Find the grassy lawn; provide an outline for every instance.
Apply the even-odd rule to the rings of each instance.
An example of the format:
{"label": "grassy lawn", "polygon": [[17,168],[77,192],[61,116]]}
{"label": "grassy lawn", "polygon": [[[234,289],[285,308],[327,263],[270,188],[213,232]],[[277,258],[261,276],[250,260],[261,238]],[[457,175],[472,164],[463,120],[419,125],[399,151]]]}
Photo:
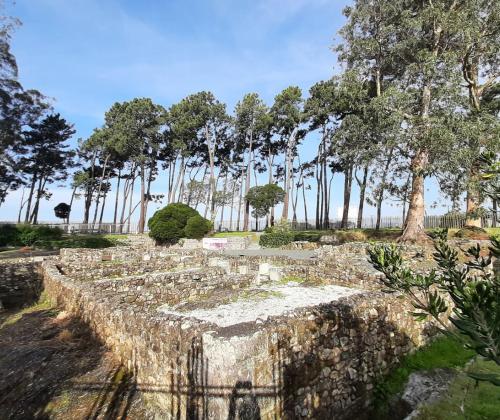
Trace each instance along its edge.
{"label": "grassy lawn", "polygon": [[238,237],[250,237],[252,242],[258,242],[258,235],[256,232],[244,231],[235,231],[231,232],[218,232],[210,236],[216,238]]}
{"label": "grassy lawn", "polygon": [[[486,382],[477,382],[466,375],[466,373],[460,373],[451,384],[447,394],[441,399],[435,403],[422,408],[417,419],[424,420],[437,420],[460,419],[474,420],[487,419],[500,419],[500,387],[494,385]],[[468,370],[475,371],[479,371],[483,370],[500,374],[500,367],[493,362],[487,362],[483,360],[479,360],[470,366]]]}
{"label": "grassy lawn", "polygon": [[448,337],[439,337],[431,343],[412,354],[405,356],[398,367],[393,370],[389,375],[379,381],[375,386],[374,416],[378,419],[383,419],[387,418],[388,412],[388,402],[395,396],[403,390],[411,373],[422,370],[429,370],[439,368],[462,368],[474,356],[474,352],[464,348],[462,344],[455,339]]}

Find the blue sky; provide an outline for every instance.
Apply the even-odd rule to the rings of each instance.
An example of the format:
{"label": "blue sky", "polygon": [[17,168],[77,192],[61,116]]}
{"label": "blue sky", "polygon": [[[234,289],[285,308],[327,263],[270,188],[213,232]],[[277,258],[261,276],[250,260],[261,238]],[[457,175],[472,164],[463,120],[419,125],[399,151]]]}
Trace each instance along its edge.
{"label": "blue sky", "polygon": [[[189,94],[202,90],[211,90],[232,111],[236,103],[246,92],[257,92],[270,105],[278,92],[289,85],[298,85],[306,92],[314,82],[330,77],[339,70],[336,57],[331,48],[339,40],[336,34],[345,21],[341,11],[349,1],[308,0],[140,0],[19,0],[7,6],[10,14],[21,19],[23,24],[14,34],[13,49],[18,61],[21,81],[25,87],[38,89],[54,100],[54,108],[76,127],[73,143],[80,137],[86,138],[94,128],[102,125],[104,112],[115,102],[140,97],[151,97],[154,101],[167,107]],[[40,220],[54,219],[52,209],[59,202],[68,200],[68,190],[57,188],[51,201],[42,203]],[[10,194],[7,204],[0,206],[0,220],[13,220],[16,216],[20,192]],[[334,182],[335,197],[333,209],[341,205],[342,181],[340,174]],[[314,137],[300,149],[302,159],[312,157]],[[162,177],[155,184],[156,192],[162,192]],[[386,214],[398,214],[399,210],[387,207]],[[75,207],[75,218],[79,218],[81,201]],[[353,206],[357,206],[357,195],[355,190]],[[368,214],[373,214],[373,209],[367,208]]]}

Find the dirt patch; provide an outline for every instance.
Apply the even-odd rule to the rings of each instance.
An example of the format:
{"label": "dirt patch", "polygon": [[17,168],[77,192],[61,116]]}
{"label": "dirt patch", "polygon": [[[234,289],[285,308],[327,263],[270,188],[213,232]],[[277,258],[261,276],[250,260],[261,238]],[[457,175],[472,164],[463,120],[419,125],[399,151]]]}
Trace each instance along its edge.
{"label": "dirt patch", "polygon": [[102,345],[92,337],[89,329],[76,319],[44,303],[29,310],[23,310],[21,314],[13,313],[3,314],[0,330],[0,419],[82,419],[147,418],[142,400],[136,389],[134,380]]}

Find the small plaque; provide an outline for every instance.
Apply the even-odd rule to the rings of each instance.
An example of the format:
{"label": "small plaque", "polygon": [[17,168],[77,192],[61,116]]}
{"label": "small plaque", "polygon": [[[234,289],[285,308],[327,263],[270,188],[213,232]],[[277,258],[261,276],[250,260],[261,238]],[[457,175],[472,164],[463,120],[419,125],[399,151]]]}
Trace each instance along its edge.
{"label": "small plaque", "polygon": [[221,250],[226,248],[227,244],[228,243],[227,238],[203,238],[202,242],[203,246],[203,249],[214,250]]}

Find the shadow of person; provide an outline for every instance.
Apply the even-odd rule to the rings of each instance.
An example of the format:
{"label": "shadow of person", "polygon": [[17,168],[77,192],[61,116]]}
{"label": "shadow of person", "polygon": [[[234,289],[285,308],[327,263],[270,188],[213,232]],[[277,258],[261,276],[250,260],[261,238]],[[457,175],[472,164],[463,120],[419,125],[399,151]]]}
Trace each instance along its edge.
{"label": "shadow of person", "polygon": [[261,420],[260,409],[257,400],[257,398],[252,390],[253,386],[251,381],[238,381],[235,385],[232,390],[229,406],[228,420]]}

